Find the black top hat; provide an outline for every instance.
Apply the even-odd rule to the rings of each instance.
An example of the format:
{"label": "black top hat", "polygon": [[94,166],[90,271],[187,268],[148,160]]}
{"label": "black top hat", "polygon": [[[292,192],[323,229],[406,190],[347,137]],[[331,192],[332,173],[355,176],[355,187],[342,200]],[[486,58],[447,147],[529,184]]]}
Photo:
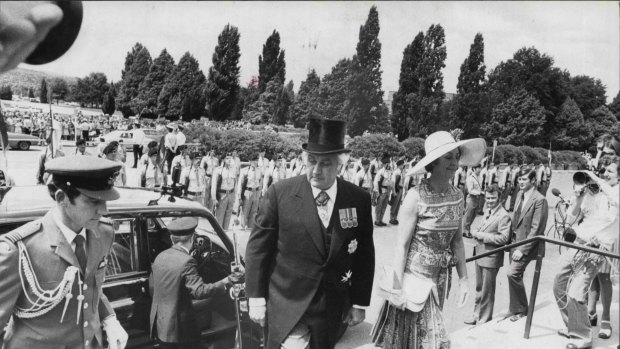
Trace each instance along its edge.
{"label": "black top hat", "polygon": [[332,154],[350,152],[350,150],[346,149],[344,142],[346,130],[346,122],[338,120],[333,120],[312,118],[308,120],[308,125],[309,135],[307,143],[302,144],[302,149],[311,154]]}

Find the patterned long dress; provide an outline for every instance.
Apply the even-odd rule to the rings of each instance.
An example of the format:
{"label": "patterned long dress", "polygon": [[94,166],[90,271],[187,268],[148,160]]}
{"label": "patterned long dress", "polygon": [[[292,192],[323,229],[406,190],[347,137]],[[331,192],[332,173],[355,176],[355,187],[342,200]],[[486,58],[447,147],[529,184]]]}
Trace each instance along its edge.
{"label": "patterned long dress", "polygon": [[452,256],[451,243],[457,232],[461,221],[463,206],[463,196],[462,191],[452,185],[446,193],[439,194],[432,192],[427,180],[423,180],[414,190],[418,191],[419,196],[417,225],[408,250],[405,272],[432,281],[436,285],[437,297],[431,292],[424,306],[420,312],[413,312],[407,309],[401,310],[392,306],[386,301],[383,306],[371,334],[373,341],[376,346],[387,349],[442,349],[451,347],[441,310],[450,288],[451,269],[454,264]]}

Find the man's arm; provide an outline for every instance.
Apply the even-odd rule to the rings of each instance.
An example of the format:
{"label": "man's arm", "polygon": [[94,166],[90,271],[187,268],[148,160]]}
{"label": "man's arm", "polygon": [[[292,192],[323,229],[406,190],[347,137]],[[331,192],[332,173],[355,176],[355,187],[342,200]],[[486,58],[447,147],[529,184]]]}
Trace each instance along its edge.
{"label": "man's arm", "polygon": [[197,262],[194,258],[190,258],[184,267],[181,273],[184,280],[184,286],[189,292],[193,299],[201,299],[220,294],[225,294],[226,290],[226,287],[232,285],[232,284],[228,276],[223,279],[212,284],[204,283],[197,269]]}
{"label": "man's arm", "polygon": [[352,267],[350,298],[353,305],[364,306],[369,306],[374,277],[375,263],[375,252],[373,238],[373,229],[371,199],[369,193],[363,193],[363,202],[361,206],[361,211],[357,214],[359,221],[360,232],[357,236],[358,243],[358,247],[354,254],[354,259]]}
{"label": "man's arm", "polygon": [[0,241],[0,347],[3,347],[6,326],[12,314],[18,298],[21,293],[21,284],[19,274],[19,268],[18,264],[19,254],[16,246],[8,242]]}
{"label": "man's arm", "polygon": [[246,248],[246,293],[249,298],[266,298],[268,293],[269,271],[273,262],[276,251],[279,231],[278,222],[278,210],[277,197],[275,186],[271,186],[265,195],[261,200],[256,218]]}
{"label": "man's arm", "polygon": [[500,222],[498,224],[497,234],[483,232],[483,242],[485,243],[492,244],[500,246],[505,245],[509,241],[511,224],[511,220],[509,215],[506,215],[500,218]]}

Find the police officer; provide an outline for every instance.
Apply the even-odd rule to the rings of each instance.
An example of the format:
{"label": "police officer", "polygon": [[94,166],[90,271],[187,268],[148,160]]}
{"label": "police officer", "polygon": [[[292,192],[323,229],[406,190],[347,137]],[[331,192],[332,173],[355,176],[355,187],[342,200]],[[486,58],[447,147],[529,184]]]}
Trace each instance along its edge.
{"label": "police officer", "polygon": [[243,272],[235,272],[220,281],[210,284],[204,282],[198,271],[198,263],[190,254],[198,221],[196,217],[174,218],[167,226],[173,246],[159,254],[152,265],[152,273],[149,279],[149,283],[153,297],[150,315],[150,321],[151,337],[158,340],[161,349],[176,348],[190,349],[199,347],[200,332],[197,326],[196,316],[192,307],[192,300],[204,299],[216,295],[224,295],[233,283],[243,282]]}
{"label": "police officer", "polygon": [[[128,337],[116,317],[113,309],[102,290],[107,262],[107,256],[114,241],[114,232],[112,221],[101,216],[108,214],[106,201],[118,199],[119,194],[112,186],[122,164],[104,159],[87,156],[72,156],[53,159],[46,164],[46,169],[52,176],[48,186],[50,195],[57,204],[42,218],[29,223],[1,237],[0,244],[0,348],[103,348],[101,327],[105,331],[111,348],[124,348]],[[5,328],[12,314],[13,321]]]}

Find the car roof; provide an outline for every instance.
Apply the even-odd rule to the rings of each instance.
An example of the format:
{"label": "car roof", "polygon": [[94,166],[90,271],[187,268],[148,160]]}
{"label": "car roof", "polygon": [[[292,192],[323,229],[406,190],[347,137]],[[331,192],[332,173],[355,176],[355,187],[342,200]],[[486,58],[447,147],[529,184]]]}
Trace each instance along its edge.
{"label": "car roof", "polygon": [[[186,214],[208,216],[212,214],[199,203],[179,198],[175,198],[175,202],[170,202],[167,195],[159,200],[158,204],[153,206],[148,206],[149,201],[159,199],[160,193],[153,190],[138,188],[117,188],[120,194],[120,199],[108,202],[108,209],[111,215],[129,211],[142,213],[155,212],[182,212]],[[46,212],[54,206],[54,202],[50,196],[47,187],[42,185],[36,186],[20,186],[3,188],[0,194],[0,223],[10,221],[20,221],[30,218],[35,218],[43,216]]]}

